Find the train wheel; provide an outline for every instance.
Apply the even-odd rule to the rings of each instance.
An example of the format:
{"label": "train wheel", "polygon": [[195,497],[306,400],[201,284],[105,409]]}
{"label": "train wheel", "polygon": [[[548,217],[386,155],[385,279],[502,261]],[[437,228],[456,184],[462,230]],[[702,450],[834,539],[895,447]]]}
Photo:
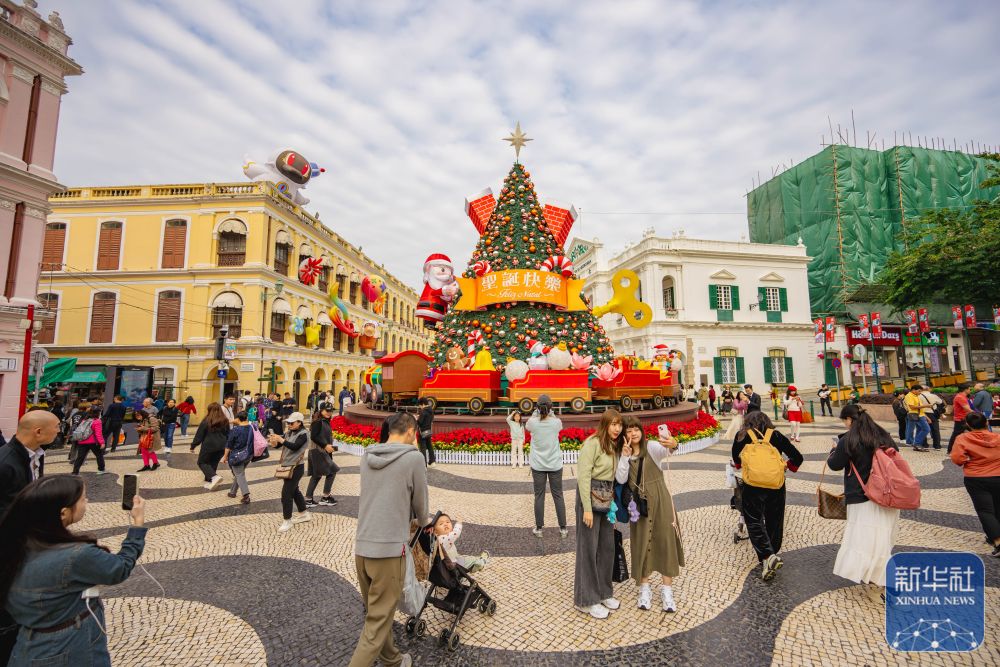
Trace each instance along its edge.
{"label": "train wheel", "polygon": [[478,397],[472,397],[468,402],[468,407],[471,413],[475,415],[481,414],[484,410],[485,404],[482,398]]}
{"label": "train wheel", "polygon": [[533,411],[534,407],[534,402],[531,398],[525,397],[518,402],[518,407],[520,411],[524,414],[529,414]]}
{"label": "train wheel", "polygon": [[585,410],[586,406],[586,401],[581,397],[574,397],[570,402],[570,406],[571,410],[575,413],[581,413]]}
{"label": "train wheel", "polygon": [[664,400],[661,394],[654,394],[652,397],[652,403],[655,409],[661,409],[664,405]]}
{"label": "train wheel", "polygon": [[627,395],[623,395],[620,400],[620,405],[623,410],[628,410],[632,409],[634,403],[632,398]]}

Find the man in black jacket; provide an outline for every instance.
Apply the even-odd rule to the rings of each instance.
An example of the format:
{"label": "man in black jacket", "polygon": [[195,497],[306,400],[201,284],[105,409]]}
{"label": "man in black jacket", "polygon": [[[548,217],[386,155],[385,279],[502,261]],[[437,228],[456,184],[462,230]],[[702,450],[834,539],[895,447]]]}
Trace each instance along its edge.
{"label": "man in black jacket", "polygon": [[43,460],[44,452],[41,448],[55,440],[59,429],[59,420],[47,410],[28,411],[19,421],[15,436],[7,444],[0,448],[0,517],[4,513],[15,497],[26,485],[42,476],[44,464]]}
{"label": "man in black jacket", "polygon": [[103,435],[106,445],[110,443],[110,450],[111,454],[115,451],[119,441],[126,412],[126,408],[121,395],[115,395],[112,402],[105,410],[102,416]]}
{"label": "man in black jacket", "polygon": [[747,412],[760,411],[761,409],[761,395],[755,392],[751,384],[745,384],[744,387],[745,392],[748,398],[748,405]]}

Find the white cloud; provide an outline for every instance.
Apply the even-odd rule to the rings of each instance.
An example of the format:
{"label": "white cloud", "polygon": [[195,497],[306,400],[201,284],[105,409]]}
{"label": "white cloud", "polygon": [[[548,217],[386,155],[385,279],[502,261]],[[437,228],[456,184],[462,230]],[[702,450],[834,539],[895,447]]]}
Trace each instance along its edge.
{"label": "white cloud", "polygon": [[306,192],[324,221],[403,279],[416,286],[424,255],[442,250],[464,265],[476,237],[463,211],[463,197],[488,185],[497,191],[513,157],[502,139],[517,119],[534,140],[522,154],[542,197],[576,204],[584,213],[575,231],[619,246],[652,225],[664,233],[684,225],[690,235],[735,239],[746,230],[744,194],[758,173],[817,152],[828,118],[847,124],[854,108],[861,142],[868,128],[891,140],[893,130],[1000,143],[995,65],[1000,52],[993,30],[1000,19],[1000,6],[993,2],[947,3],[717,3],[637,1],[347,2],[298,1],[281,6],[249,0],[207,0],[67,3],[45,0],[61,13],[74,42],[71,53],[86,69],[85,76],[70,81],[62,112],[56,172],[69,185],[122,183],[243,180],[239,168],[244,154],[262,155],[276,148],[292,146],[328,169]]}

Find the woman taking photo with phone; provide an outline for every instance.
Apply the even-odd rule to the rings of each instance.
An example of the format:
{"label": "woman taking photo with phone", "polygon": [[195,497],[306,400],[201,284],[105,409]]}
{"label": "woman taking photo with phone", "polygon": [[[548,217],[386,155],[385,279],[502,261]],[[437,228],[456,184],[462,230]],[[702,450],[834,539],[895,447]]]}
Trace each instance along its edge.
{"label": "woman taking photo with phone", "polygon": [[[272,447],[282,447],[278,469],[274,475],[282,479],[281,500],[283,516],[283,521],[277,532],[287,532],[296,524],[306,522],[311,520],[304,497],[299,487],[305,467],[303,462],[309,440],[309,433],[304,427],[304,415],[299,412],[294,412],[284,419],[288,427],[283,435],[272,434],[267,438]],[[300,513],[293,518],[293,505]]]}
{"label": "woman taking photo with phone", "polygon": [[661,591],[661,604],[664,612],[676,612],[676,605],[672,592],[672,581],[685,564],[679,524],[670,492],[667,487],[662,472],[662,462],[679,444],[665,429],[657,440],[647,440],[639,420],[631,414],[622,419],[625,434],[614,479],[620,484],[628,484],[639,517],[629,524],[632,574],[639,586],[637,608],[647,610],[652,608],[652,594],[649,581],[653,572],[659,572],[662,578]]}
{"label": "woman taking photo with phone", "polygon": [[576,609],[599,619],[607,618],[610,610],[617,610],[621,603],[613,597],[612,581],[614,557],[614,523],[607,518],[613,496],[616,457],[621,448],[623,425],[620,413],[614,409],[608,409],[603,414],[596,433],[585,440],[580,451],[578,461],[578,485],[576,507],[576,555],[574,589],[574,602]]}
{"label": "woman taking photo with phone", "polygon": [[77,476],[57,475],[40,478],[22,490],[0,522],[0,560],[4,565],[0,572],[0,600],[20,627],[9,665],[17,667],[31,665],[85,665],[110,666],[104,611],[100,598],[82,598],[83,591],[98,585],[115,585],[127,579],[143,551],[146,532],[144,525],[144,500],[136,494],[130,514],[131,524],[119,552],[115,554],[100,546],[94,538],[67,529],[84,518],[87,507],[84,482]]}

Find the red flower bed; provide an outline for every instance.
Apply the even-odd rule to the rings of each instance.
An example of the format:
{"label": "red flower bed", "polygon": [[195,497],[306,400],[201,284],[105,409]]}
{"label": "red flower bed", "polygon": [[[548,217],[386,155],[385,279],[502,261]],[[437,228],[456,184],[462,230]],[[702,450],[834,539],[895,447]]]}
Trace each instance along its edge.
{"label": "red flower bed", "polygon": [[[480,452],[507,451],[510,447],[510,436],[508,431],[496,433],[476,428],[466,428],[434,434],[433,438],[434,448],[442,450]],[[687,422],[666,422],[671,433],[680,443],[711,436],[720,429],[717,420],[705,412],[700,411],[695,419]],[[367,446],[376,442],[380,434],[380,427],[351,424],[342,415],[331,419],[332,430],[335,438],[343,442]],[[594,433],[594,429],[573,427],[564,429],[560,433],[560,442],[562,450],[579,450],[585,439]],[[644,427],[648,437],[653,438],[657,437],[657,424]],[[530,449],[530,434],[526,434],[526,449]]]}

